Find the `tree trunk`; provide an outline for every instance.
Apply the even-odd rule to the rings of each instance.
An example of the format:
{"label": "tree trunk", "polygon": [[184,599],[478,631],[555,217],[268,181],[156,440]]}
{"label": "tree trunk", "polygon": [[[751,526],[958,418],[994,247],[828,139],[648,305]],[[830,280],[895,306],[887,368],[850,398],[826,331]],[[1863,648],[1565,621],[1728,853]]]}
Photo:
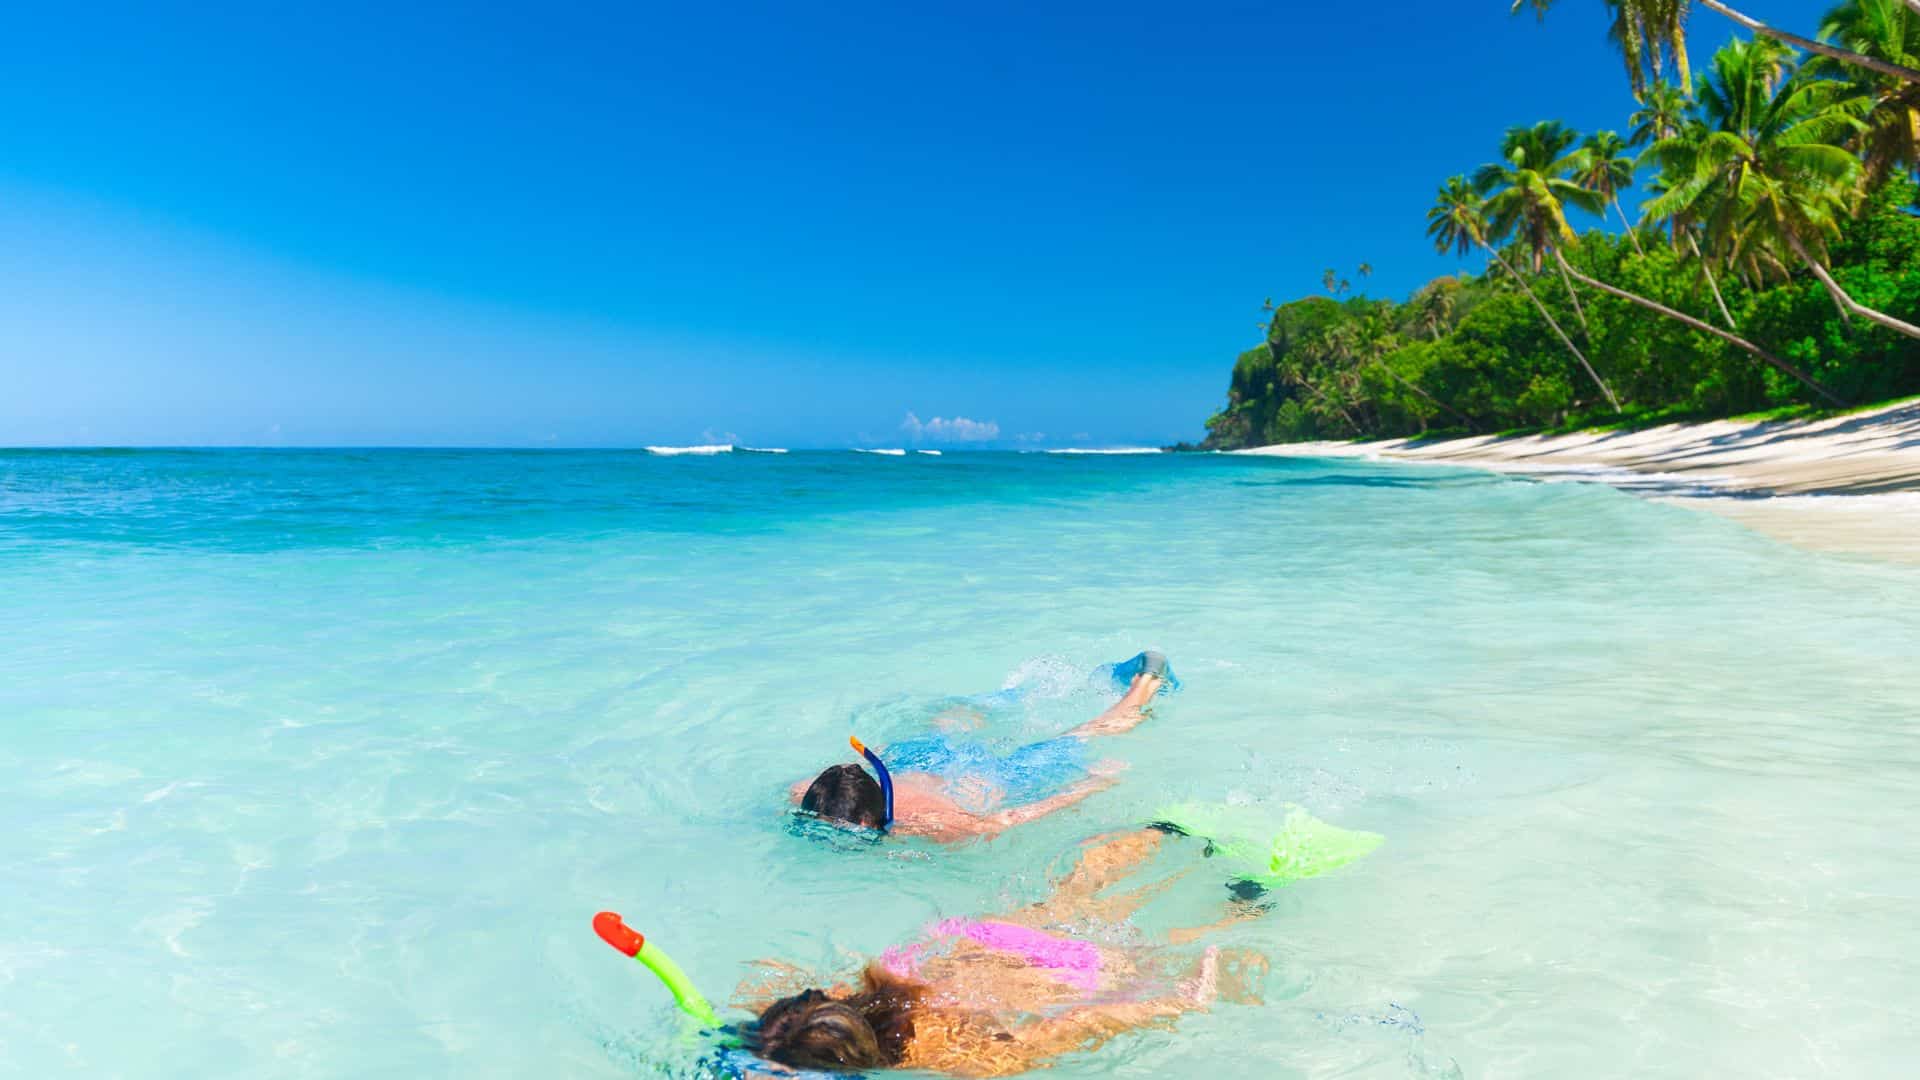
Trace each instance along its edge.
{"label": "tree trunk", "polygon": [[[1754,33],[1787,43],[1801,49],[1907,81],[1920,85],[1920,71],[1835,47],[1831,45],[1774,28],[1751,17],[1730,8],[1716,0],[1701,0],[1703,5],[1734,21]],[[1920,5],[1913,0],[1907,0],[1908,6],[1920,11]]]}
{"label": "tree trunk", "polygon": [[[1637,233],[1624,211],[1616,195],[1611,197],[1616,210],[1620,216],[1637,253],[1644,256],[1645,250],[1638,238]],[[1913,0],[1919,4],[1920,0]]]}
{"label": "tree trunk", "polygon": [[[1470,432],[1476,430],[1472,420],[1415,384],[1396,373],[1381,358],[1373,361],[1384,373],[1404,387],[1414,392],[1463,422]],[[1427,425],[1423,417],[1421,421],[1423,433]]]}
{"label": "tree trunk", "polygon": [[[1798,380],[1835,406],[1844,406],[1846,402],[1814,381],[1789,363],[1749,341],[1649,299],[1586,276],[1574,269],[1573,274],[1580,280],[1599,290],[1641,306],[1733,344]],[[1565,266],[1565,261],[1556,250],[1555,254]]]}
{"label": "tree trunk", "polygon": [[[1591,346],[1590,327],[1585,316],[1584,311],[1571,282],[1567,275],[1563,265],[1560,274],[1582,328],[1583,334]],[[1556,250],[1556,260],[1559,254]]]}
{"label": "tree trunk", "polygon": [[[1441,341],[1442,337],[1439,331],[1437,322],[1429,326],[1431,336],[1435,342]],[[1915,2],[1920,2],[1920,0],[1915,0]]]}
{"label": "tree trunk", "polygon": [[1600,389],[1616,413],[1622,411],[1612,391],[1592,367],[1585,356],[1581,353],[1521,275],[1492,247],[1483,243],[1482,246],[1519,285],[1536,307],[1565,346],[1576,358],[1585,371]]}
{"label": "tree trunk", "polygon": [[1709,263],[1705,258],[1693,235],[1689,233],[1689,244],[1694,255],[1699,260],[1719,309],[1729,329],[1737,330],[1736,324],[1727,307]]}
{"label": "tree trunk", "polygon": [[1833,279],[1825,267],[1812,257],[1797,237],[1788,232],[1787,238],[1791,247],[1821,282],[1844,315],[1849,313],[1912,338],[1920,339],[1920,328],[1894,317],[1859,304]]}
{"label": "tree trunk", "polygon": [[1313,389],[1325,402],[1332,405],[1346,421],[1353,430],[1356,438],[1363,436],[1365,433],[1341,399],[1341,391],[1337,381],[1330,388],[1316,385]]}

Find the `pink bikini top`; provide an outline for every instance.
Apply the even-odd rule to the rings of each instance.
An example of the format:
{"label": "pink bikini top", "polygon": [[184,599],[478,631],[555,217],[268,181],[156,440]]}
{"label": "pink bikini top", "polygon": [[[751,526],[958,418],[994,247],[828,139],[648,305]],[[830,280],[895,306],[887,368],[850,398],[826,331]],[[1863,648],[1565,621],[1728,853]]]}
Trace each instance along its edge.
{"label": "pink bikini top", "polygon": [[1032,967],[1044,969],[1065,984],[1085,992],[1097,989],[1101,967],[1099,948],[1090,942],[1060,937],[1035,929],[1010,923],[952,918],[933,924],[926,932],[927,940],[910,946],[889,948],[882,954],[881,964],[888,972],[903,978],[913,978],[917,971],[920,956],[938,941],[964,938],[990,949],[1021,957]]}

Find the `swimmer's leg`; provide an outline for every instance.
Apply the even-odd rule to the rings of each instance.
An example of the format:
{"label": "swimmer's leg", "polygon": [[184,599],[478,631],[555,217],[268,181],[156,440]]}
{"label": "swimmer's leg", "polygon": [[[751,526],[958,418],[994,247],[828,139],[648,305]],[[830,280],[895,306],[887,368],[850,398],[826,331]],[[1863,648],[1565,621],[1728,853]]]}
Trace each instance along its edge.
{"label": "swimmer's leg", "polygon": [[1256,919],[1267,913],[1268,907],[1249,904],[1231,904],[1227,914],[1214,922],[1200,926],[1170,930],[1167,936],[1170,943],[1176,945],[1186,944],[1212,933]]}
{"label": "swimmer's leg", "polygon": [[1113,925],[1124,922],[1142,907],[1193,872],[1196,867],[1190,867],[1120,894],[1091,898],[1081,910],[1082,917]]}
{"label": "swimmer's leg", "polygon": [[[1162,688],[1164,680],[1161,674],[1149,669],[1135,676],[1125,696],[1098,717],[1067,732],[1065,736],[1085,739],[1097,736],[1119,734],[1130,730],[1146,719],[1145,707]],[[1165,660],[1161,657],[1159,671],[1165,671]]]}
{"label": "swimmer's leg", "polygon": [[1255,882],[1243,879],[1228,883],[1229,896],[1224,917],[1202,926],[1171,930],[1168,935],[1169,942],[1176,945],[1188,943],[1207,934],[1260,918],[1273,910],[1274,902],[1265,898],[1268,892],[1266,887]]}
{"label": "swimmer's leg", "polygon": [[1149,828],[1123,833],[1106,835],[1089,842],[1067,874],[1056,882],[1048,898],[1022,912],[1038,922],[1058,922],[1084,916],[1090,907],[1097,907],[1096,894],[1118,881],[1153,855],[1167,835]]}

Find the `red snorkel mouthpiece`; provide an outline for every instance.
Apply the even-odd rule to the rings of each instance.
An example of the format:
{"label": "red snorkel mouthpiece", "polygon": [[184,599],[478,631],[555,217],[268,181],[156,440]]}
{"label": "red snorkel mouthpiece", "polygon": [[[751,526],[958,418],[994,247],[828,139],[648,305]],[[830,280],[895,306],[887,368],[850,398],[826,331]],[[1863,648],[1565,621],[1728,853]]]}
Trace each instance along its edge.
{"label": "red snorkel mouthpiece", "polygon": [[619,914],[603,911],[595,915],[593,922],[594,930],[603,941],[630,958],[635,958],[645,943],[644,935],[627,926]]}

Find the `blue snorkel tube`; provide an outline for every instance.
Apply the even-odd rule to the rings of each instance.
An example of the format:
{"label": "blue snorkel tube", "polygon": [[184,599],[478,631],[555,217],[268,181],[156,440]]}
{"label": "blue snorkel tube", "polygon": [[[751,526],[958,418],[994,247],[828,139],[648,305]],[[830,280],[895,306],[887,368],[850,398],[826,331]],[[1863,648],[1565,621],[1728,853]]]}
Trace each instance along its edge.
{"label": "blue snorkel tube", "polygon": [[875,771],[885,799],[885,819],[880,827],[884,832],[894,819],[894,790],[889,771],[876,753],[863,744],[857,737],[850,737],[849,742],[852,748],[863,756]]}

